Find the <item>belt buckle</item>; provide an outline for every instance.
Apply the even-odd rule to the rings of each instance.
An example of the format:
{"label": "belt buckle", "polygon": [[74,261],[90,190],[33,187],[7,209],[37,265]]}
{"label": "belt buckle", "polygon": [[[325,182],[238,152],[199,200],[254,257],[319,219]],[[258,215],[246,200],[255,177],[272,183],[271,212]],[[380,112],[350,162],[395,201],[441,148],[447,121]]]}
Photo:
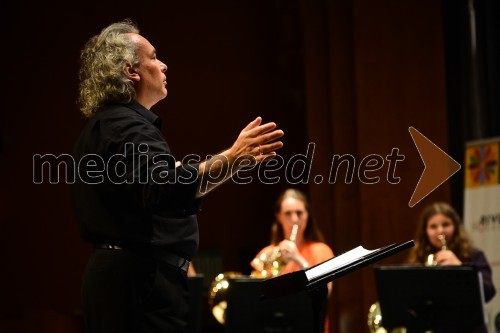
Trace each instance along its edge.
{"label": "belt buckle", "polygon": [[179,268],[180,268],[186,272],[187,274],[189,267],[190,263],[189,260],[182,258],[180,258],[179,263]]}
{"label": "belt buckle", "polygon": [[113,250],[120,250],[124,249],[116,245],[110,244],[99,244],[95,246],[97,247],[96,248],[102,249]]}

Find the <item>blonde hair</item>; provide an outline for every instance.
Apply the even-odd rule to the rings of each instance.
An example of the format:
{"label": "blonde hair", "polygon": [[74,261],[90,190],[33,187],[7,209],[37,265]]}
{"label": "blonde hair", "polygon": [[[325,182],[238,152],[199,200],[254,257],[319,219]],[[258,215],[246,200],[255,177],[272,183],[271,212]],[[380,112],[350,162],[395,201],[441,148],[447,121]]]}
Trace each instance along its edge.
{"label": "blonde hair", "polygon": [[125,75],[124,70],[125,64],[139,65],[139,59],[136,54],[136,47],[132,40],[127,34],[132,33],[138,34],[139,30],[135,24],[127,18],[126,20],[112,24],[102,30],[99,35],[93,36],[85,45],[81,52],[81,65],[79,73],[79,98],[78,100],[81,112],[87,117],[91,117],[99,107],[109,103],[129,103],[135,96],[135,91],[132,81]]}

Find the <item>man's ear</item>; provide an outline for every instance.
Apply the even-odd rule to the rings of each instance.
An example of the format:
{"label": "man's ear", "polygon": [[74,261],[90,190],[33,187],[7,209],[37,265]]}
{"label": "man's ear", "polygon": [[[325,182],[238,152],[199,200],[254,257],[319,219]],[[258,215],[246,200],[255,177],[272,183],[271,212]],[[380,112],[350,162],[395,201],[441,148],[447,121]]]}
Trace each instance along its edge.
{"label": "man's ear", "polygon": [[131,64],[127,62],[124,67],[124,72],[127,77],[133,81],[140,81],[140,76],[137,72],[135,68]]}

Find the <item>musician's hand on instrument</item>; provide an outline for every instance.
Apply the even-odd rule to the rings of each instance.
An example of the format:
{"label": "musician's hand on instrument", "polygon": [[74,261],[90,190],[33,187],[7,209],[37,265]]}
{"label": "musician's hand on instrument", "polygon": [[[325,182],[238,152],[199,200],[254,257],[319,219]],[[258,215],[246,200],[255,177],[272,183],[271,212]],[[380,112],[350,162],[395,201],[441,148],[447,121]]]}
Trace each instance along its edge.
{"label": "musician's hand on instrument", "polygon": [[299,255],[300,255],[296,245],[295,243],[289,240],[283,240],[278,245],[282,254],[285,259],[290,260],[295,260],[298,254]]}
{"label": "musician's hand on instrument", "polygon": [[309,263],[307,261],[300,253],[295,243],[295,242],[288,240],[283,240],[279,245],[282,256],[287,260],[291,260],[295,262],[299,267],[303,269],[309,267]]}
{"label": "musician's hand on instrument", "polygon": [[457,265],[462,265],[462,263],[452,251],[448,250],[442,250],[438,252],[437,252],[435,256],[437,264],[440,265],[444,266]]}

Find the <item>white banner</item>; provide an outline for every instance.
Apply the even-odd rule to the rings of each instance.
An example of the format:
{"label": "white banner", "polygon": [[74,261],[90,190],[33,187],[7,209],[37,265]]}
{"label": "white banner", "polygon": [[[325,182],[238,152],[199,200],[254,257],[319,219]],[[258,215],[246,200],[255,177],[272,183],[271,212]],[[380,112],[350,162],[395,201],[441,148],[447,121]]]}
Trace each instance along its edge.
{"label": "white banner", "polygon": [[474,245],[484,251],[493,271],[493,281],[497,291],[496,296],[486,305],[488,322],[488,333],[500,333],[500,226],[500,204],[499,157],[500,138],[491,139],[471,142],[467,144],[465,155],[465,175],[464,208],[463,220],[465,228]]}

